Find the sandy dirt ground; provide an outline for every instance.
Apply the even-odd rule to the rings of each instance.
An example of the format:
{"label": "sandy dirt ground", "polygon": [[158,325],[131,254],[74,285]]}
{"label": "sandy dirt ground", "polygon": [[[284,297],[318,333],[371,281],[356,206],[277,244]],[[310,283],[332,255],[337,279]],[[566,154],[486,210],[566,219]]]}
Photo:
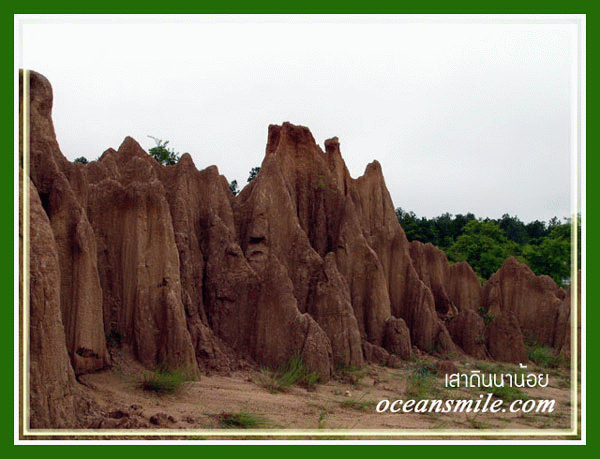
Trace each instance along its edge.
{"label": "sandy dirt ground", "polygon": [[[374,365],[358,370],[338,370],[329,382],[308,388],[296,385],[273,391],[274,374],[258,369],[247,369],[225,374],[201,374],[196,380],[187,382],[171,393],[161,394],[141,389],[139,383],[148,372],[132,361],[122,360],[110,370],[84,375],[79,378],[89,398],[94,401],[101,416],[96,429],[85,432],[115,438],[155,438],[188,440],[233,439],[397,439],[523,439],[528,438],[575,439],[570,429],[581,405],[571,389],[571,376],[568,368],[540,369],[530,365],[528,371],[549,373],[548,387],[524,388],[515,394],[505,396],[501,405],[507,409],[498,413],[478,412],[377,412],[377,404],[383,400],[413,399],[444,400],[481,400],[481,408],[489,391],[482,387],[457,389],[447,387],[443,375],[426,374],[423,378],[414,379],[417,369],[434,363],[435,359],[430,358],[416,362],[405,362],[398,369]],[[463,360],[454,364],[460,373],[468,373],[472,370],[518,371],[518,366],[502,365],[483,361]],[[515,397],[537,407],[542,400],[554,400],[554,410],[510,413],[508,408]]]}

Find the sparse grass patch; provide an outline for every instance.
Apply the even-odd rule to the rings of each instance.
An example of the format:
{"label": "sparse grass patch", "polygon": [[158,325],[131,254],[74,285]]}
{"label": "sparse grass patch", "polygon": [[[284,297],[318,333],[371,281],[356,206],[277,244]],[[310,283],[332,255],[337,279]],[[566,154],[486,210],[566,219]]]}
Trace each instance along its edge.
{"label": "sparse grass patch", "polygon": [[418,400],[425,398],[435,392],[433,386],[435,381],[433,379],[420,377],[413,374],[409,378],[406,393],[407,396],[410,396]]}
{"label": "sparse grass patch", "polygon": [[475,429],[485,429],[490,428],[490,426],[487,422],[481,421],[477,419],[480,413],[477,413],[470,417],[467,413],[466,415],[466,419],[469,424]]}
{"label": "sparse grass patch", "polygon": [[357,410],[364,411],[371,407],[375,407],[377,405],[377,401],[369,400],[363,400],[364,395],[358,399],[350,398],[340,401],[340,405],[344,408]]}
{"label": "sparse grass patch", "polygon": [[334,378],[344,383],[354,385],[358,385],[362,379],[366,374],[366,368],[363,368],[344,364],[339,362],[334,365]]}
{"label": "sparse grass patch", "polygon": [[198,376],[191,367],[173,368],[163,365],[151,374],[145,374],[142,380],[138,385],[144,390],[154,392],[160,394],[170,393],[175,391],[188,381],[196,380]]}
{"label": "sparse grass patch", "polygon": [[434,424],[429,428],[434,429],[448,429],[449,427],[448,423],[444,421],[437,418],[436,417]]}
{"label": "sparse grass patch", "polygon": [[264,417],[252,413],[244,412],[237,413],[223,412],[218,417],[218,427],[226,429],[232,428],[239,429],[255,429],[265,427],[268,423]]}
{"label": "sparse grass patch", "polygon": [[505,385],[501,387],[494,387],[490,389],[494,396],[507,402],[512,402],[516,400],[524,400],[529,397],[519,388]]}
{"label": "sparse grass patch", "polygon": [[532,425],[536,424],[538,421],[535,414],[533,413],[527,413],[522,411],[518,413],[517,418],[518,419],[522,422]]}
{"label": "sparse grass patch", "polygon": [[309,390],[313,389],[322,376],[316,372],[310,372],[309,368],[303,363],[301,355],[297,355],[288,360],[283,366],[277,369],[263,369],[261,372],[261,377],[258,383],[270,392],[274,394],[287,391],[291,386],[296,385],[302,386]]}
{"label": "sparse grass patch", "polygon": [[412,371],[408,378],[406,394],[417,399],[422,399],[440,392],[435,376],[437,372],[433,363],[418,360],[412,364],[411,363]]}
{"label": "sparse grass patch", "polygon": [[571,388],[571,384],[570,380],[569,375],[561,375],[561,376],[558,380],[557,384],[559,389],[567,389]]}
{"label": "sparse grass patch", "polygon": [[433,377],[437,375],[438,372],[433,362],[424,361],[420,360],[417,360],[411,364],[412,373],[423,378],[431,376]]}
{"label": "sparse grass patch", "polygon": [[322,411],[321,411],[319,415],[318,422],[318,426],[317,424],[318,429],[324,429],[325,427],[325,420],[326,412]]}

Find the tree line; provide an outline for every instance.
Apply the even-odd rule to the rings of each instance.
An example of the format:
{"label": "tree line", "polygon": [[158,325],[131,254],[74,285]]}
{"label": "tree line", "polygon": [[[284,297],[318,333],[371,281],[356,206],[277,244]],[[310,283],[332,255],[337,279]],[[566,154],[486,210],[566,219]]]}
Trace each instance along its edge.
{"label": "tree line", "polygon": [[[502,265],[507,258],[513,256],[523,263],[527,264],[536,275],[548,275],[560,286],[565,287],[570,283],[571,271],[571,237],[572,219],[568,218],[563,222],[555,216],[547,222],[538,220],[528,223],[522,222],[519,218],[505,214],[499,219],[477,218],[472,213],[453,215],[447,213],[430,219],[419,217],[412,211],[408,212],[398,207],[396,213],[398,220],[403,228],[409,241],[417,240],[426,243],[430,243],[443,250],[451,263],[465,261],[470,264],[482,283],[489,279]],[[580,257],[580,243],[576,255]],[[578,218],[578,231],[580,236],[580,223]]]}

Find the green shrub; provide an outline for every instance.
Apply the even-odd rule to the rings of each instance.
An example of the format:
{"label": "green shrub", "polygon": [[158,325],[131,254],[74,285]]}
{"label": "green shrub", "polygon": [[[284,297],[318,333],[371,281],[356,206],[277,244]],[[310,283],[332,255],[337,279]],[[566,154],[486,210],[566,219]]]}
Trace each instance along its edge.
{"label": "green shrub", "polygon": [[160,366],[154,373],[145,375],[139,385],[143,390],[155,392],[161,394],[173,392],[187,382],[197,379],[197,374],[195,374],[191,367],[177,368],[171,368],[167,366]]}
{"label": "green shrub", "polygon": [[536,344],[528,348],[528,358],[532,361],[537,365],[541,367],[548,368],[555,368],[559,367],[563,362],[564,364],[564,359],[557,355],[552,348],[540,346]]}
{"label": "green shrub", "polygon": [[148,136],[156,142],[156,146],[149,150],[149,154],[158,162],[163,165],[174,165],[179,161],[180,157],[176,152],[167,148],[168,141],[163,141],[152,136]]}

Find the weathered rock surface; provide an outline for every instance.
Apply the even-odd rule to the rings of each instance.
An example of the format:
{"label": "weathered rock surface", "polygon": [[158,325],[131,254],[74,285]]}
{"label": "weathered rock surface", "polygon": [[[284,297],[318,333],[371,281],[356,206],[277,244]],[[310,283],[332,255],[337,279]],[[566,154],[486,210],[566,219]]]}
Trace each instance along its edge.
{"label": "weathered rock surface", "polygon": [[[39,199],[38,192],[30,181],[24,185],[29,189],[30,208],[29,213],[29,309],[29,380],[30,386],[29,401],[29,427],[33,429],[54,428],[76,428],[87,427],[87,417],[91,411],[91,407],[79,389],[71,361],[67,351],[66,335],[62,320],[60,297],[61,291],[59,257],[50,223]],[[20,217],[20,240],[23,241],[23,221],[21,212]]]}
{"label": "weathered rock surface", "polygon": [[447,323],[447,327],[454,342],[466,353],[474,357],[484,359],[487,357],[486,346],[486,325],[484,319],[477,313],[470,309],[463,309],[457,316],[453,318]]}
{"label": "weathered rock surface", "polygon": [[565,293],[554,282],[549,276],[537,276],[524,264],[518,262],[515,258],[511,257],[505,261],[503,265],[489,280],[483,288],[482,297],[482,302],[488,314],[497,317],[504,312],[513,314],[526,340],[530,342],[535,342],[542,346],[554,347],[561,306]]}
{"label": "weathered rock surface", "polygon": [[504,362],[514,363],[515,364],[528,362],[527,352],[519,323],[515,315],[512,311],[502,311],[491,322],[488,333],[488,349],[493,359]]}
{"label": "weathered rock surface", "polygon": [[481,305],[481,285],[473,269],[465,262],[450,264],[444,252],[429,243],[425,244],[419,241],[411,241],[410,252],[412,260],[419,277],[431,290],[434,296],[436,311],[441,318],[449,318],[458,315],[459,311],[469,310],[477,311]]}
{"label": "weathered rock surface", "polygon": [[84,176],[87,180],[87,215],[95,233],[97,246],[98,270],[104,296],[104,327],[106,331],[115,330],[123,336],[123,344],[132,347],[134,354],[141,363],[150,367],[163,363],[178,367],[196,365],[195,353],[187,326],[184,307],[182,303],[182,290],[180,276],[180,262],[171,219],[170,207],[165,196],[165,191],[154,170],[154,162],[133,139],[127,137],[117,152],[108,151],[102,156],[110,165],[105,168],[103,159],[92,165],[92,173]]}
{"label": "weathered rock surface", "polygon": [[384,332],[384,338],[383,342],[384,348],[388,350],[392,353],[405,360],[411,359],[411,349],[410,332],[403,319],[391,317],[386,322]]}
{"label": "weathered rock surface", "polygon": [[[509,261],[483,289],[467,263],[449,264],[443,252],[430,245],[409,243],[399,223],[378,162],[369,163],[362,178],[352,179],[342,158],[338,138],[327,139],[323,152],[307,128],[287,123],[269,126],[266,152],[259,174],[236,198],[215,165],[199,172],[187,153],[174,166],[161,166],[128,136],[117,150],[107,149],[99,160],[85,165],[70,163],[60,152],[51,120],[52,90],[46,78],[34,72],[30,73],[32,214],[39,223],[32,255],[32,338],[31,373],[32,413],[39,425],[65,426],[74,402],[61,402],[54,409],[48,399],[77,400],[75,375],[104,368],[112,362],[105,335],[119,334],[125,352],[149,369],[161,364],[221,370],[233,369],[241,360],[278,367],[297,355],[326,382],[336,364],[356,367],[371,362],[394,366],[414,352],[466,354],[515,361],[522,358],[523,333],[534,333],[541,344],[565,347],[569,319],[565,292]],[[129,421],[108,416],[105,426],[126,427]],[[480,307],[496,317],[486,328]],[[62,392],[56,396],[47,381],[55,379]]]}
{"label": "weathered rock surface", "polygon": [[51,225],[59,261],[60,275],[56,280],[59,284],[61,313],[65,332],[67,349],[76,373],[99,369],[108,362],[102,316],[102,290],[98,274],[96,243],[93,230],[75,190],[79,189],[86,190],[76,169],[60,152],[51,118],[52,100],[52,89],[47,79],[40,75],[32,73],[30,80],[30,175]]}
{"label": "weathered rock surface", "polygon": [[[554,346],[557,351],[567,356],[571,356],[572,346],[572,336],[573,338],[571,315],[577,315],[576,345],[577,348],[578,360],[581,352],[581,271],[577,271],[577,289],[576,293],[571,290],[573,286],[572,283],[568,289],[559,308],[554,341]],[[575,293],[576,303],[575,309],[572,306],[572,299]]]}

